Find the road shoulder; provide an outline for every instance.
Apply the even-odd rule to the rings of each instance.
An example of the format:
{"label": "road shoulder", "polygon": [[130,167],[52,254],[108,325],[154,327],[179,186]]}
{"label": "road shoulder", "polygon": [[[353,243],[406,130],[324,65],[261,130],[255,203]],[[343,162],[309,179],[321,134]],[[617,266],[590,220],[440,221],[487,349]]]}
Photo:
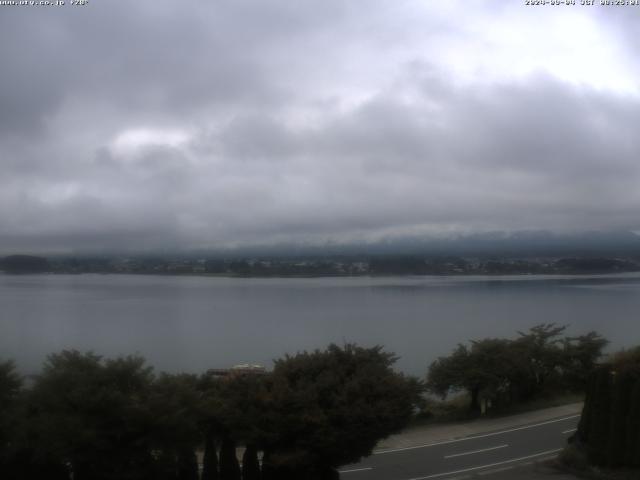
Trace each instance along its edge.
{"label": "road shoulder", "polygon": [[582,402],[553,407],[519,414],[494,418],[481,418],[467,422],[451,423],[411,427],[380,442],[374,452],[414,447],[439,442],[458,439],[480,434],[511,429],[544,422],[556,419],[580,415],[583,405]]}

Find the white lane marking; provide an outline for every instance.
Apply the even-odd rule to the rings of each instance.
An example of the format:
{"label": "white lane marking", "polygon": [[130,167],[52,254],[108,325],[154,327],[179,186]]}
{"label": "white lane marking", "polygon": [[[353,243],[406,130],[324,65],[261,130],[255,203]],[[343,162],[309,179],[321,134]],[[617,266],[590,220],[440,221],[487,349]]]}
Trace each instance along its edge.
{"label": "white lane marking", "polygon": [[572,428],[574,429],[570,429],[563,431],[562,430],[562,434],[566,434],[571,433],[577,431],[577,428]]}
{"label": "white lane marking", "polygon": [[454,471],[441,473],[420,477],[414,477],[408,480],[423,480],[440,477],[448,475],[453,475],[481,469],[494,467],[497,466],[529,459],[540,456],[548,455],[552,453],[556,453],[564,449],[556,449],[554,450],[550,450],[531,455],[503,461],[485,465],[473,467],[465,469]]}
{"label": "white lane marking", "polygon": [[449,444],[459,442],[472,440],[489,437],[536,427],[550,424],[564,421],[580,417],[580,415],[574,415],[568,417],[547,421],[536,424],[513,428],[511,429],[474,436],[465,437],[460,439],[455,439],[432,443],[408,447],[384,450],[374,451],[373,455],[392,453],[416,449],[425,448],[433,446]]}
{"label": "white lane marking", "polygon": [[481,472],[478,472],[478,475],[483,475],[481,476],[498,473],[510,470],[514,468],[514,466],[506,466],[508,467],[503,467],[489,470]]}
{"label": "white lane marking", "polygon": [[444,456],[445,459],[453,458],[478,453],[495,450],[498,449],[505,448],[509,446],[508,444],[503,444],[505,445],[500,445],[498,446],[481,449],[472,451]]}
{"label": "white lane marking", "polygon": [[350,473],[364,471],[372,470],[374,468],[370,467],[367,467],[365,468],[352,469],[346,470],[342,470],[338,472],[340,473]]}

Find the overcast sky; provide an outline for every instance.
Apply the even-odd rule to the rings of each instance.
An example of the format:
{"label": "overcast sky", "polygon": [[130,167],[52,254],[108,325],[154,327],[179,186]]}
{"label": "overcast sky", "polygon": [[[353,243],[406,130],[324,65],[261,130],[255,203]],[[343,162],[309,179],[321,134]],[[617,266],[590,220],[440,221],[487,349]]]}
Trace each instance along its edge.
{"label": "overcast sky", "polygon": [[640,7],[525,6],[523,1],[285,0],[90,0],[87,6],[77,7],[0,6],[0,251],[32,250],[194,248],[287,242],[334,243],[502,230],[545,229],[555,231],[606,229],[640,230],[640,55],[637,47]]}

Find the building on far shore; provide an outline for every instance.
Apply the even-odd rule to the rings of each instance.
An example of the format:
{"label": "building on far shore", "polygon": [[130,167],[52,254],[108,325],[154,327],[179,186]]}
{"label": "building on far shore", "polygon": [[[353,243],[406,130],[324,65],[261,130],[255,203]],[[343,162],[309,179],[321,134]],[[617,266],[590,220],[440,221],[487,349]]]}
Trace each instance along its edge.
{"label": "building on far shore", "polygon": [[257,364],[251,364],[245,363],[235,365],[230,368],[218,369],[210,369],[206,372],[210,375],[220,377],[225,377],[241,375],[264,375],[268,372],[264,366]]}

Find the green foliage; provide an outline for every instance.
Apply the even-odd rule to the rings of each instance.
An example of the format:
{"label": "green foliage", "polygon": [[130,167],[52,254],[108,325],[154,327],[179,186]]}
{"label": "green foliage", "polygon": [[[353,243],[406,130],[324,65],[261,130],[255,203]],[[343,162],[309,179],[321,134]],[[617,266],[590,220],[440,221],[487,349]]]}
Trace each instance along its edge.
{"label": "green foliage", "polygon": [[583,447],[591,464],[606,467],[640,467],[640,416],[638,407],[640,403],[640,348],[613,355],[612,361],[599,367],[591,379],[584,408],[577,435],[578,444]]}
{"label": "green foliage", "polygon": [[449,357],[440,357],[430,365],[427,377],[428,377],[427,387],[431,392],[440,396],[445,397],[452,391],[456,391],[460,389],[466,389],[468,384],[473,384],[473,382],[467,382],[466,373],[471,361],[469,349],[465,345],[459,344]]}
{"label": "green foliage", "polygon": [[618,371],[623,370],[633,370],[637,371],[640,367],[640,346],[638,346],[633,348],[625,350],[622,350],[614,354],[611,359],[610,362],[614,369]]}
{"label": "green foliage", "polygon": [[[609,431],[607,437],[607,464],[613,467],[618,467],[625,464],[625,445],[627,441],[628,416],[631,405],[630,403],[631,395],[634,385],[637,380],[631,371],[624,370],[617,373],[614,382],[615,386],[612,393],[611,410],[609,425]],[[636,408],[640,406],[636,404]]]}
{"label": "green foliage", "polygon": [[219,480],[218,463],[215,440],[213,435],[211,432],[207,432],[205,442],[205,447],[203,459],[203,463],[202,480]]}
{"label": "green foliage", "polygon": [[148,433],[151,420],[146,404],[146,400],[152,379],[151,369],[145,366],[143,358],[129,357],[104,361],[93,353],[82,354],[76,351],[65,351],[50,356],[45,364],[42,375],[37,379],[30,396],[32,416],[30,420],[39,440],[38,450],[71,465],[75,479],[119,479],[140,478],[151,462]]}
{"label": "green foliage", "polygon": [[147,401],[149,412],[153,418],[153,429],[154,447],[176,455],[188,446],[194,450],[201,440],[200,425],[201,411],[202,407],[200,393],[197,388],[197,375],[184,374],[172,375],[163,373],[150,385]]}
{"label": "green foliage", "polygon": [[611,401],[612,379],[611,371],[605,367],[597,369],[595,376],[595,381],[593,382],[594,390],[588,399],[591,403],[590,408],[593,413],[590,417],[589,432],[587,439],[589,460],[599,464],[606,464],[608,434],[610,430],[609,425],[611,410]]}
{"label": "green foliage", "polygon": [[229,437],[225,437],[222,442],[220,457],[220,480],[241,480],[241,471],[236,453],[236,443]]}
{"label": "green foliage", "polygon": [[370,453],[379,440],[403,428],[411,417],[421,389],[419,383],[393,371],[391,367],[396,359],[393,354],[383,352],[381,347],[363,348],[348,344],[343,347],[331,345],[324,351],[305,352],[276,361],[270,380],[269,393],[261,425],[266,434],[262,444],[269,453],[268,461],[275,466],[286,466],[293,469],[312,466],[333,467],[357,461]]}
{"label": "green foliage", "polygon": [[[420,382],[392,371],[395,355],[382,351],[382,347],[331,346],[325,350],[288,356],[276,362],[273,373],[265,375],[235,373],[222,377],[214,375],[155,375],[142,358],[133,356],[106,360],[90,352],[65,351],[49,356],[32,387],[24,392],[12,363],[0,363],[0,418],[3,428],[0,474],[4,480],[59,479],[92,480],[195,480],[199,477],[195,450],[205,446],[203,480],[253,480],[263,478],[320,480],[337,478],[336,467],[368,455],[379,440],[405,426],[412,416],[421,392]],[[236,445],[246,446],[242,474],[236,455]],[[21,421],[16,429],[4,428],[10,417]],[[257,450],[263,450],[264,467],[261,473]],[[220,461],[216,453],[216,442],[221,442]]]}
{"label": "green foliage", "polygon": [[625,463],[631,467],[640,467],[640,407],[640,381],[637,381],[632,391],[630,401],[631,408],[628,413],[627,422],[627,435],[625,453]]}
{"label": "green foliage", "polygon": [[197,462],[194,452],[201,442],[200,422],[203,408],[200,393],[197,387],[199,378],[195,375],[185,374],[170,375],[163,372],[150,386],[147,401],[148,410],[153,419],[150,429],[150,439],[154,454],[163,458],[162,470],[176,471],[178,479],[188,480],[197,477]]}
{"label": "green foliage", "polygon": [[267,377],[262,375],[246,374],[235,374],[217,382],[215,389],[209,390],[207,395],[208,407],[213,423],[222,436],[229,437],[238,442],[245,444],[259,444],[264,436],[264,431],[257,421],[263,414],[267,393]]}
{"label": "green foliage", "polygon": [[566,354],[561,347],[562,339],[558,337],[566,330],[566,326],[558,326],[551,323],[537,325],[531,328],[527,333],[519,332],[520,337],[513,342],[516,373],[513,382],[519,400],[529,400],[541,392],[549,383],[553,387],[558,385],[562,371],[566,365]]}
{"label": "green foliage", "polygon": [[16,373],[14,361],[5,361],[0,363],[0,411],[5,411],[15,400],[22,386],[22,378]]}
{"label": "green foliage", "polygon": [[260,467],[257,454],[257,448],[253,445],[247,445],[247,446],[243,455],[242,466],[242,480],[260,480]]}
{"label": "green foliage", "polygon": [[0,362],[0,474],[8,475],[3,466],[7,465],[10,452],[13,448],[12,441],[18,426],[16,416],[18,409],[18,399],[21,392],[22,384],[22,378],[17,374],[14,363],[10,361]]}
{"label": "green foliage", "polygon": [[428,386],[432,392],[444,397],[451,391],[466,390],[470,396],[470,411],[480,411],[480,396],[495,399],[507,393],[509,388],[509,381],[512,375],[513,364],[511,356],[512,352],[511,345],[507,340],[497,339],[487,339],[479,341],[473,341],[470,348],[460,344],[449,357],[441,357],[430,365],[428,376]]}
{"label": "green foliage", "polygon": [[573,337],[569,337],[562,340],[563,352],[565,357],[563,366],[565,373],[562,380],[575,390],[586,390],[589,377],[593,371],[594,366],[601,356],[603,349],[610,343],[595,331],[591,331],[584,335]]}
{"label": "green foliage", "polygon": [[194,450],[189,448],[180,451],[178,455],[177,470],[177,480],[199,480],[197,457]]}
{"label": "green foliage", "polygon": [[470,395],[470,411],[479,412],[481,400],[491,401],[493,405],[504,406],[523,401],[529,401],[544,392],[555,391],[559,393],[565,390],[581,391],[586,388],[587,379],[607,342],[594,331],[579,337],[560,338],[566,327],[553,324],[541,324],[531,328],[528,332],[520,332],[517,339],[488,339],[472,341],[470,347],[460,344],[448,357],[440,357],[430,365],[427,376],[427,387],[431,392],[444,398],[451,392],[465,391]]}

